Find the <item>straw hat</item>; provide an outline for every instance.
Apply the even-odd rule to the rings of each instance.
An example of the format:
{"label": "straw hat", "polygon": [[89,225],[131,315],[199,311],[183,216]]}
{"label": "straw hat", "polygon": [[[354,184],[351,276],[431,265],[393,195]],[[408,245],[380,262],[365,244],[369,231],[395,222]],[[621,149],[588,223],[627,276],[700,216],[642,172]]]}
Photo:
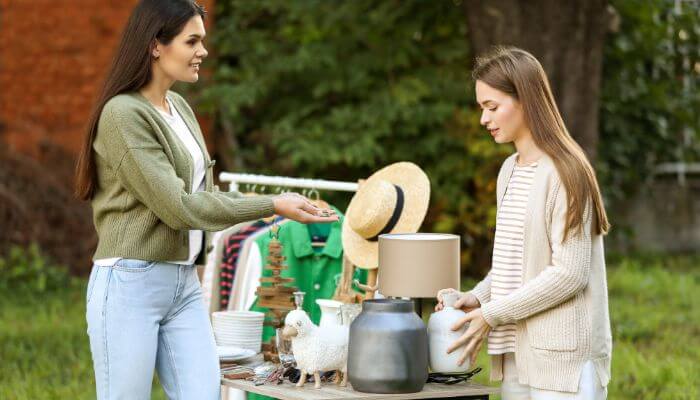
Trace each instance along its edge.
{"label": "straw hat", "polygon": [[430,182],[426,174],[415,164],[408,162],[398,162],[376,172],[361,184],[351,201],[345,214],[342,229],[342,240],[345,254],[354,265],[366,269],[378,269],[378,235],[388,233],[414,233],[418,231],[426,215],[430,197]]}

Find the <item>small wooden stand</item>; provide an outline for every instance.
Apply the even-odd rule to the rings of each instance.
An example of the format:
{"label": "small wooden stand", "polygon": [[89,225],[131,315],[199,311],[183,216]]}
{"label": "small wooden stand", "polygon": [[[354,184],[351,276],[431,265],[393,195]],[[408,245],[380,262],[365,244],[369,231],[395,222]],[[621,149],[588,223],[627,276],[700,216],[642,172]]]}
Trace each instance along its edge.
{"label": "small wooden stand", "polygon": [[365,299],[373,299],[374,295],[378,288],[378,281],[377,283],[378,273],[377,268],[367,270],[367,286]]}
{"label": "small wooden stand", "polygon": [[362,294],[352,289],[354,272],[356,268],[348,258],[344,255],[343,257],[342,272],[340,280],[334,293],[333,299],[341,302],[347,304],[359,303],[362,302]]}
{"label": "small wooden stand", "polygon": [[363,300],[370,300],[374,298],[375,293],[378,289],[377,276],[378,278],[377,268],[373,269],[369,269],[367,272],[367,283],[366,285],[356,282],[358,287],[365,291],[365,296]]}

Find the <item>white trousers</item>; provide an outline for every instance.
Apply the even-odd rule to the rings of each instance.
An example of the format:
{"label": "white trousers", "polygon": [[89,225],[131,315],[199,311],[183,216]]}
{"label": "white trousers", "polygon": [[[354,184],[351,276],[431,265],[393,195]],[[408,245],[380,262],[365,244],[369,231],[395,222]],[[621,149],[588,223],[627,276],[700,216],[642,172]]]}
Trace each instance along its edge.
{"label": "white trousers", "polygon": [[589,361],[584,364],[581,375],[578,393],[572,393],[538,389],[525,385],[519,383],[515,360],[514,353],[505,353],[503,359],[503,380],[501,390],[501,394],[502,400],[605,400],[607,397],[607,388],[601,386],[597,377],[593,363]]}

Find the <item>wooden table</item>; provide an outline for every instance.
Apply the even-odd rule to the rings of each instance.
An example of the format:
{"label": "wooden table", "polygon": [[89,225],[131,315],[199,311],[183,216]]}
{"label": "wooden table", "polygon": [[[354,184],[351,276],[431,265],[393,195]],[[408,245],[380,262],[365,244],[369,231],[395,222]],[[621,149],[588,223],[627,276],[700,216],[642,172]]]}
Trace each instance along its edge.
{"label": "wooden table", "polygon": [[450,399],[457,400],[461,399],[488,400],[490,395],[501,393],[499,388],[470,383],[462,383],[451,385],[428,383],[421,392],[405,394],[379,394],[363,393],[352,390],[350,385],[344,388],[332,383],[324,383],[321,389],[314,389],[313,383],[308,383],[302,388],[297,388],[293,383],[286,381],[281,385],[269,384],[255,386],[251,381],[222,379],[221,383],[225,386],[242,390],[248,392],[264,395],[283,400],[332,400],[343,399],[360,400],[369,399],[373,400],[396,399]]}

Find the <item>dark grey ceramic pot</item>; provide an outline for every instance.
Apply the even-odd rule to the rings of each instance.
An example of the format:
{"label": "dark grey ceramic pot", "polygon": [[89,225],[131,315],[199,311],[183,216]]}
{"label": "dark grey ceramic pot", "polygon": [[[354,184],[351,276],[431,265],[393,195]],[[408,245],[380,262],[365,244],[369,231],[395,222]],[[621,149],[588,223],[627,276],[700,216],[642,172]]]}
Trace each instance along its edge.
{"label": "dark grey ceramic pot", "polygon": [[348,351],[348,377],[353,389],[361,392],[374,393],[412,393],[421,391],[428,377],[428,340],[426,326],[414,311],[413,302],[408,300],[384,299],[363,301],[362,311],[351,324]]}

